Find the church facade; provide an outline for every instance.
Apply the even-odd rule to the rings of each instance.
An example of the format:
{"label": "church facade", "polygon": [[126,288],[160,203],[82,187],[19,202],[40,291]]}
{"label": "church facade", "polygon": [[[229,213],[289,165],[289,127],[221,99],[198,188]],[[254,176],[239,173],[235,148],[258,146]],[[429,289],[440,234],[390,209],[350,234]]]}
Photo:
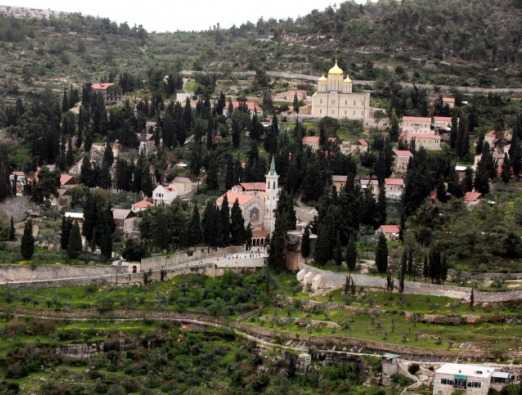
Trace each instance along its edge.
{"label": "church facade", "polygon": [[265,183],[261,182],[241,183],[233,187],[223,195],[217,199],[216,203],[220,208],[226,195],[230,208],[237,200],[241,209],[245,222],[245,226],[250,225],[253,231],[254,238],[263,239],[272,234],[275,228],[275,213],[280,195],[279,180],[279,176],[276,171],[274,158],[272,160],[270,169],[265,178]]}
{"label": "church facade", "polygon": [[339,119],[357,120],[366,123],[370,116],[370,93],[355,93],[352,91],[353,83],[349,76],[344,77],[344,71],[336,64],[329,71],[327,77],[323,76],[319,79],[317,91],[312,98],[312,116],[317,118],[328,117]]}

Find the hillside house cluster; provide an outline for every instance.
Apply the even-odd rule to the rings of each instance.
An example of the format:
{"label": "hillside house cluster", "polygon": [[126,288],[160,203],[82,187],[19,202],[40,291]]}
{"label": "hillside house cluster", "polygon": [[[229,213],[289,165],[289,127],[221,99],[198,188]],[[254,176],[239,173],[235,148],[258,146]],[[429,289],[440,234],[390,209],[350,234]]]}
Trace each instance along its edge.
{"label": "hillside house cluster", "polygon": [[[404,179],[400,178],[386,178],[384,184],[386,198],[392,200],[400,200],[405,186]],[[379,181],[375,178],[363,177],[359,177],[354,180],[359,185],[362,190],[371,189],[374,196],[377,200],[380,190]],[[342,175],[333,175],[331,180],[333,185],[338,193],[344,189],[348,180],[348,176]]]}

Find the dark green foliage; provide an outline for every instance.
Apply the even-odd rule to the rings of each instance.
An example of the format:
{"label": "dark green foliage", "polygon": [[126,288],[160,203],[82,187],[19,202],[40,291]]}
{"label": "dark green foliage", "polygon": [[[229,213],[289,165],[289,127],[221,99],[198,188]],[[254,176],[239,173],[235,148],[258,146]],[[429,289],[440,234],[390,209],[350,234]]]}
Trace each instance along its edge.
{"label": "dark green foliage", "polygon": [[0,144],[0,202],[6,198],[11,195],[11,187],[9,179],[9,173],[10,175],[7,149],[8,148]]}
{"label": "dark green foliage", "polygon": [[275,228],[270,240],[268,264],[272,267],[278,269],[282,269],[286,267],[286,235],[289,230],[295,229],[296,223],[296,217],[292,197],[283,190],[280,195],[276,212]]}
{"label": "dark green foliage", "polygon": [[35,241],[33,235],[33,228],[31,220],[27,220],[25,224],[24,231],[21,241],[21,254],[24,260],[29,260],[33,257],[35,245]]}
{"label": "dark green foliage", "polygon": [[385,237],[383,233],[380,233],[378,243],[376,249],[375,255],[375,259],[376,267],[379,273],[383,274],[387,272],[388,268],[388,251],[387,242]]}
{"label": "dark green foliage", "polygon": [[8,233],[8,240],[11,241],[15,241],[16,239],[16,233],[15,229],[14,220],[12,216],[10,219],[10,221]]}
{"label": "dark green foliage", "polygon": [[72,259],[77,259],[80,254],[82,250],[82,242],[79,225],[75,221],[70,231],[69,237],[67,245],[67,256]]}
{"label": "dark green foliage", "polygon": [[301,247],[301,254],[303,258],[307,258],[310,256],[311,250],[310,229],[308,225],[305,229],[302,240]]}
{"label": "dark green foliage", "polygon": [[223,199],[222,204],[220,210],[220,228],[221,232],[220,237],[220,245],[228,245],[230,240],[230,232],[231,228],[230,219],[230,209],[227,196],[226,194]]}
{"label": "dark green foliage", "polygon": [[188,233],[188,241],[189,245],[197,245],[201,243],[203,239],[202,234],[201,222],[199,210],[197,205],[194,205],[193,211],[189,226]]}
{"label": "dark green foliage", "polygon": [[245,221],[240,207],[237,199],[232,206],[231,215],[231,222],[230,226],[231,236],[231,245],[243,245],[246,241]]}
{"label": "dark green foliage", "polygon": [[63,250],[67,250],[67,247],[69,242],[70,234],[72,227],[72,221],[64,216],[62,217],[61,234],[60,243],[62,251]]}
{"label": "dark green foliage", "polygon": [[352,272],[356,269],[357,263],[357,250],[355,241],[354,237],[350,237],[346,250],[346,255],[345,259],[347,264],[348,269]]}

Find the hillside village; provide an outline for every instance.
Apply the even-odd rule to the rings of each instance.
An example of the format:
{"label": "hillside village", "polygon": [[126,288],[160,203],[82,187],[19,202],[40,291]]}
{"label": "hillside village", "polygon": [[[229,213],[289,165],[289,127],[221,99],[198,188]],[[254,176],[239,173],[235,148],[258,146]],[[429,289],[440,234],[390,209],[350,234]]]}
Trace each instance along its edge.
{"label": "hillside village", "polygon": [[[182,393],[209,385],[212,393],[236,393],[471,394],[514,394],[522,390],[520,356],[522,284],[522,99],[515,93],[464,93],[458,88],[401,84],[392,78],[373,85],[356,81],[343,59],[328,57],[319,61],[328,67],[312,77],[287,73],[275,77],[264,69],[232,79],[209,70],[183,71],[178,67],[151,69],[146,73],[123,69],[109,75],[35,90],[33,95],[21,94],[0,104],[0,312],[0,333],[13,337],[0,352],[0,393],[60,393],[76,386],[95,393],[173,393],[178,385]],[[52,13],[14,14],[3,6],[0,11],[16,18],[68,18]],[[212,364],[227,380],[218,383],[210,374]],[[26,340],[40,335],[39,343]],[[185,362],[192,372],[179,368]]]}

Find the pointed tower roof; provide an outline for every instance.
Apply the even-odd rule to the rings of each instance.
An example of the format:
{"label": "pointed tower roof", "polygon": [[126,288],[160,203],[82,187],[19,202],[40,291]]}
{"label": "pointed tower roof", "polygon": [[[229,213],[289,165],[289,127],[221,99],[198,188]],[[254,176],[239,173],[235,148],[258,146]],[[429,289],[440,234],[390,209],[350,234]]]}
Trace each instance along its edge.
{"label": "pointed tower roof", "polygon": [[337,59],[334,66],[334,67],[331,68],[328,73],[330,75],[343,75],[344,73],[344,72],[338,65]]}
{"label": "pointed tower roof", "polygon": [[268,175],[270,176],[274,176],[278,175],[276,169],[275,160],[275,156],[272,156],[271,164],[270,169]]}

